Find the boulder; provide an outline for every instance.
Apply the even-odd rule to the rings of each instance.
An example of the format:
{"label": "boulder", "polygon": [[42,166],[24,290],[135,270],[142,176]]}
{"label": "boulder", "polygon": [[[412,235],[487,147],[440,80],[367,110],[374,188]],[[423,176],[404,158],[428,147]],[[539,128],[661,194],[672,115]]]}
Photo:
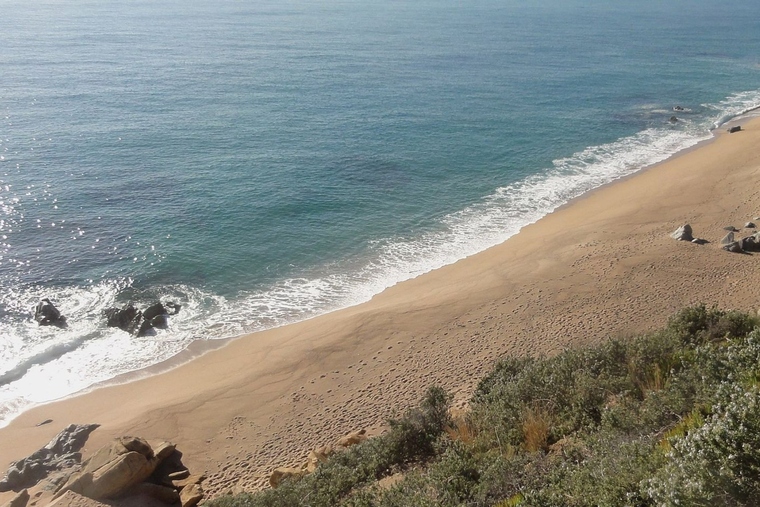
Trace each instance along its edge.
{"label": "boulder", "polygon": [[274,470],[270,476],[269,482],[271,487],[276,489],[282,482],[287,479],[296,480],[301,478],[306,475],[306,471],[298,468],[281,467]]}
{"label": "boulder", "polygon": [[206,478],[205,474],[192,474],[185,477],[187,478],[174,480],[171,481],[173,486],[174,487],[180,490],[190,485],[195,484],[201,484]]}
{"label": "boulder", "polygon": [[734,253],[742,253],[743,251],[740,242],[735,241],[731,243],[723,246],[722,248],[727,251]]}
{"label": "boulder", "polygon": [[674,115],[672,116],[671,116],[669,120],[671,123],[675,123],[678,122],[678,118]]}
{"label": "boulder", "polygon": [[131,490],[129,492],[129,496],[138,495],[143,495],[154,499],[166,504],[172,505],[178,503],[180,500],[180,496],[176,489],[147,482],[144,482],[137,485]]}
{"label": "boulder", "polygon": [[155,329],[168,329],[168,317],[179,312],[181,305],[169,301],[165,305],[160,302],[157,302],[146,309],[145,311],[141,311],[135,308],[132,303],[128,303],[123,309],[113,308],[104,311],[108,327],[117,327],[133,335],[138,337],[155,335]]}
{"label": "boulder", "polygon": [[727,245],[732,243],[735,242],[735,236],[733,232],[730,232],[724,236],[720,241],[721,245]]}
{"label": "boulder", "polygon": [[752,222],[747,222],[746,224],[745,222],[744,228],[756,228],[756,224]]}
{"label": "boulder", "polygon": [[734,226],[727,226],[722,228],[725,230],[731,232],[738,232],[738,228],[737,230]]}
{"label": "boulder", "polygon": [[331,446],[324,446],[313,450],[310,453],[307,460],[306,467],[307,472],[312,473],[314,472],[320,463],[326,462],[330,455],[331,455],[335,452]]}
{"label": "boulder", "polygon": [[183,507],[193,507],[199,503],[203,499],[204,493],[200,484],[191,484],[181,489],[179,493],[180,500]]}
{"label": "boulder", "polygon": [[670,236],[675,239],[681,241],[691,241],[694,239],[692,235],[692,229],[689,224],[685,224],[674,231]]}
{"label": "boulder", "polygon": [[125,331],[129,330],[131,324],[137,317],[140,312],[130,302],[123,309],[111,308],[104,311],[104,315],[106,316],[108,327],[116,327]]}
{"label": "boulder", "polygon": [[336,446],[346,448],[360,443],[367,439],[366,432],[365,428],[357,431],[352,432],[341,438],[336,442]]}
{"label": "boulder", "polygon": [[46,477],[52,472],[77,466],[81,460],[81,456],[79,452],[88,438],[90,433],[100,426],[96,424],[79,425],[71,424],[54,437],[47,445],[27,457],[12,463],[4,478],[0,482],[0,492],[16,490],[33,486]]}
{"label": "boulder", "polygon": [[738,132],[742,130],[742,127],[737,125],[737,126],[730,127],[728,130],[729,133],[733,133]]}
{"label": "boulder", "polygon": [[53,325],[59,327],[66,327],[66,319],[48,298],[44,298],[35,306],[34,319],[42,326],[46,326]]}
{"label": "boulder", "polygon": [[142,312],[145,320],[151,320],[155,317],[162,315],[167,314],[167,310],[161,302],[159,302],[152,305]]}
{"label": "boulder", "polygon": [[168,320],[169,316],[166,314],[156,316],[150,320],[150,324],[153,328],[160,329],[168,329]]}
{"label": "boulder", "polygon": [[26,489],[21,490],[15,497],[8,502],[9,503],[4,504],[4,507],[26,507],[30,499],[30,495]]}
{"label": "boulder", "polygon": [[154,472],[161,461],[174,451],[174,445],[170,443],[163,443],[156,447],[157,453],[145,439],[130,437],[122,437],[97,451],[90,459],[85,462],[80,472],[72,475],[62,488],[55,493],[56,498],[67,491],[71,491],[96,500],[113,498],[123,494],[148,478]]}
{"label": "boulder", "polygon": [[753,235],[740,239],[740,245],[741,249],[746,252],[760,252],[760,241],[758,241],[755,235]]}

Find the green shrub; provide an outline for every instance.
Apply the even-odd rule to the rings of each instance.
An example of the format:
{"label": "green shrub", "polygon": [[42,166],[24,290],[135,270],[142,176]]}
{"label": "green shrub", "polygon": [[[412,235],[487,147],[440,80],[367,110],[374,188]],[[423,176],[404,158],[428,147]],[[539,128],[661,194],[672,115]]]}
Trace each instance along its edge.
{"label": "green shrub", "polygon": [[744,506],[755,505],[760,495],[760,392],[755,388],[746,389],[736,384],[723,384],[717,397],[720,401],[712,409],[713,415],[709,417],[703,426],[695,429],[674,442],[666,464],[652,479],[643,483],[643,489],[658,505],[667,506],[687,505],[696,506]]}
{"label": "green shrub", "polygon": [[[209,504],[215,507],[346,506],[359,507],[454,506],[482,507],[505,506],[586,506],[751,505],[760,495],[760,331],[755,318],[736,312],[708,309],[703,305],[681,310],[663,330],[630,340],[613,340],[597,346],[566,351],[552,358],[505,358],[478,384],[466,422],[455,426],[448,415],[450,398],[441,388],[431,387],[418,407],[391,421],[389,432],[334,456],[303,480],[284,483],[276,490],[219,499]],[[377,485],[376,480],[402,470],[404,479],[385,489]]]}

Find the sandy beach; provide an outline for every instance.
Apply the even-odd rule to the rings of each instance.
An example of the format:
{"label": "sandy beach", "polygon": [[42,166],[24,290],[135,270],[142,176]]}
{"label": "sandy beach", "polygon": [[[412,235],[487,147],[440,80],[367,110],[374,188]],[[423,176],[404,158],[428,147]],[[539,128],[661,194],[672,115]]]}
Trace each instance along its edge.
{"label": "sandy beach", "polygon": [[[697,303],[753,311],[760,306],[760,255],[726,253],[720,248],[725,226],[740,227],[760,214],[760,118],[740,122],[744,131],[726,135],[724,127],[715,140],[640,173],[590,193],[537,222],[499,246],[386,290],[367,303],[292,325],[242,337],[167,372],[98,390],[29,410],[0,431],[0,469],[38,449],[69,423],[100,423],[86,446],[85,456],[118,435],[133,435],[176,442],[192,472],[208,472],[205,488],[211,497],[233,489],[255,490],[267,484],[268,473],[275,467],[300,465],[312,448],[333,442],[354,429],[381,432],[386,419],[416,403],[428,385],[439,384],[455,395],[455,404],[464,404],[478,381],[499,357],[510,354],[550,355],[560,350],[656,328],[682,307]],[[692,224],[694,235],[710,242],[703,245],[674,241],[668,234],[684,223]],[[50,418],[53,423],[35,426]]]}

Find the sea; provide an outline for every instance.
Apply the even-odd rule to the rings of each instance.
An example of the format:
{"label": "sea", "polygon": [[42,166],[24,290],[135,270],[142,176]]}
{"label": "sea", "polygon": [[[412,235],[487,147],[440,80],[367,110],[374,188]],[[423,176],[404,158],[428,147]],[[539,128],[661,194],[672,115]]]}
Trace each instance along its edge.
{"label": "sea", "polygon": [[[222,340],[302,320],[364,302],[390,286],[487,249],[584,193],[661,161],[714,135],[716,130],[760,107],[760,3],[756,0],[641,0],[626,2],[603,0],[3,0],[0,36],[0,427],[32,406],[68,396],[175,357],[192,342]],[[159,300],[182,304],[166,330],[139,338],[105,324],[104,310],[130,303],[142,309]],[[67,318],[67,328],[39,326],[33,318],[34,306],[48,297]]]}

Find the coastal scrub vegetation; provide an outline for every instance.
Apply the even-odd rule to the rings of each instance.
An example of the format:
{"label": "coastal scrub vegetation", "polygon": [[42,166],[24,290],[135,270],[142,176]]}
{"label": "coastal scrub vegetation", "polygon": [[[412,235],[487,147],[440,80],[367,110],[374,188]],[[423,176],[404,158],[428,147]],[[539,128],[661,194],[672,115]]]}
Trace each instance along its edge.
{"label": "coastal scrub vegetation", "polygon": [[[212,507],[303,506],[401,507],[406,506],[654,506],[749,506],[760,497],[760,328],[756,319],[746,314],[697,306],[681,310],[663,330],[627,340],[612,340],[593,347],[570,350],[551,358],[505,358],[479,383],[466,416],[453,420],[447,411],[451,398],[439,387],[430,388],[420,406],[391,422],[389,432],[335,455],[301,480],[284,482],[279,488],[252,494],[224,496],[206,504]],[[400,479],[387,486],[377,481],[395,474]]]}

